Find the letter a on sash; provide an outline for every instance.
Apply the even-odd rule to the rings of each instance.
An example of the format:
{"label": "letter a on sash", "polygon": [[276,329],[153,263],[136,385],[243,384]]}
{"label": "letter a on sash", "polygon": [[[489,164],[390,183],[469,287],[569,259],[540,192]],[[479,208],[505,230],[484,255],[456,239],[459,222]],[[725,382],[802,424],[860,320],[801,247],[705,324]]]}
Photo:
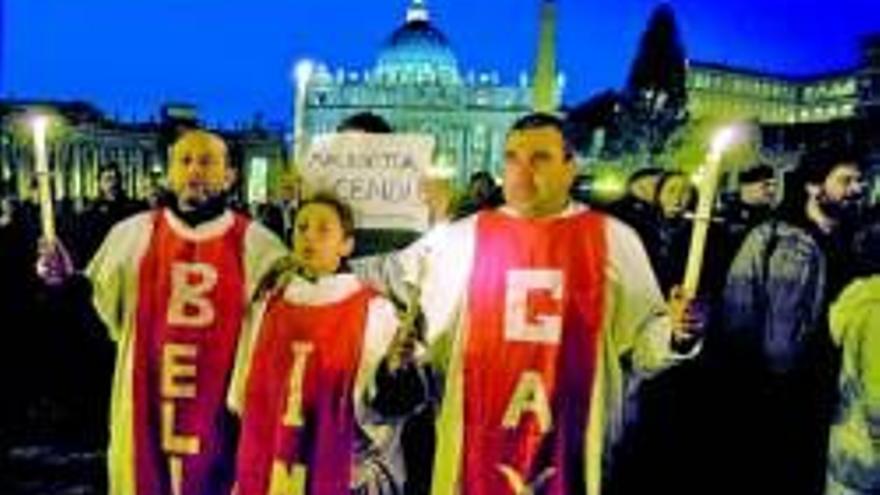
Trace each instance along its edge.
{"label": "letter a on sash", "polygon": [[546,391],[540,374],[534,371],[526,371],[521,375],[504,415],[502,422],[502,426],[507,429],[515,429],[520,423],[523,414],[530,411],[536,415],[541,434],[548,432],[552,426],[552,417]]}

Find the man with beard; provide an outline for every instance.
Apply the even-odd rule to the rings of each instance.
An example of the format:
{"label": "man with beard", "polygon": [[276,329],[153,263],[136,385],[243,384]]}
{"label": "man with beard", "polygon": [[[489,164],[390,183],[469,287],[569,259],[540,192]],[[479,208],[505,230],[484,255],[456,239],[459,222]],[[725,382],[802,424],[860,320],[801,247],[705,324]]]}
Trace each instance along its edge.
{"label": "man with beard", "polygon": [[240,334],[247,304],[261,277],[287,250],[269,230],[228,209],[225,195],[231,179],[226,145],[219,136],[200,130],[186,131],[170,149],[168,204],[134,216],[114,226],[81,277],[75,276],[68,255],[60,244],[42,246],[37,271],[46,283],[91,290],[94,305],[118,351],[111,399],[110,444],[108,455],[110,493],[116,495],[206,495],[230,493],[236,430],[224,403],[238,342],[249,337]]}
{"label": "man with beard", "polygon": [[[777,217],[755,228],[745,240],[730,269],[724,294],[725,327],[721,343],[730,381],[730,423],[718,427],[731,433],[731,445],[718,449],[734,456],[727,465],[738,466],[730,481],[747,483],[732,491],[798,494],[821,494],[823,483],[827,434],[837,363],[830,341],[827,324],[828,306],[851,278],[848,250],[862,199],[862,179],[859,156],[853,150],[825,146],[807,153],[788,182],[786,194]],[[743,460],[754,461],[754,469],[743,469]],[[756,491],[758,480],[767,488]]]}

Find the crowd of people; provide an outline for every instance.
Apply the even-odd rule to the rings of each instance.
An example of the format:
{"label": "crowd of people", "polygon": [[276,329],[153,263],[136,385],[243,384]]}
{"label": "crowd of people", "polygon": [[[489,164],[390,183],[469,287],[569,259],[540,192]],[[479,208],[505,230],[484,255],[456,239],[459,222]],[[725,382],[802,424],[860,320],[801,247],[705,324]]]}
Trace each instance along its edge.
{"label": "crowd of people", "polygon": [[[868,494],[880,492],[880,286],[880,219],[865,197],[864,156],[849,147],[825,145],[808,150],[784,181],[771,166],[757,164],[740,174],[736,191],[720,198],[711,225],[699,294],[685,294],[679,287],[688,255],[697,192],[684,172],[646,167],[630,177],[625,197],[611,204],[584,204],[570,198],[578,168],[563,119],[539,112],[519,119],[507,134],[500,187],[488,173],[476,173],[460,199],[446,187],[424,184],[434,226],[420,237],[357,231],[351,207],[328,192],[254,208],[253,215],[230,199],[235,177],[223,139],[203,130],[185,130],[170,150],[166,193],[148,205],[124,197],[116,166],[101,169],[101,197],[77,213],[61,217],[58,242],[40,240],[34,207],[4,198],[0,215],[3,298],[0,319],[28,324],[8,332],[0,447],[5,451],[24,441],[64,442],[106,449],[106,492],[113,494],[583,494],[701,493]],[[339,126],[342,132],[390,132],[388,125],[362,115]]]}

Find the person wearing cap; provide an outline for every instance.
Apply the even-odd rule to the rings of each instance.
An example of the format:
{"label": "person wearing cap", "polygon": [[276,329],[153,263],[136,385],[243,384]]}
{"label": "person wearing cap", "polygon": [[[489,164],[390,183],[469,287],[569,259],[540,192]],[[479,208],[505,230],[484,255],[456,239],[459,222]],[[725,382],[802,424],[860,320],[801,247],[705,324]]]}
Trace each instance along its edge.
{"label": "person wearing cap", "polygon": [[664,170],[657,167],[645,167],[636,171],[628,178],[625,195],[608,206],[608,212],[634,228],[641,238],[643,243],[647,244],[652,241],[652,237],[647,235],[654,227],[656,216],[656,208],[659,185],[664,175]]}
{"label": "person wearing cap", "polygon": [[739,186],[733,195],[728,200],[724,206],[724,216],[733,246],[738,247],[751,229],[768,219],[777,200],[778,184],[774,168],[767,164],[761,163],[743,171],[739,176]]}

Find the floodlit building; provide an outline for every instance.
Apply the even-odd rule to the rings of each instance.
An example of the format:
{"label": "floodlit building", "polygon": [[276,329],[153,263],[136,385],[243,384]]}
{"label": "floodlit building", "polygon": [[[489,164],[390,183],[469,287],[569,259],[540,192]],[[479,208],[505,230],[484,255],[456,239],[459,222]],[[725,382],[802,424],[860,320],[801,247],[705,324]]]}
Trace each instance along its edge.
{"label": "floodlit building", "polygon": [[434,136],[437,144],[435,161],[453,169],[459,183],[463,183],[474,171],[487,170],[498,176],[500,172],[505,136],[511,124],[534,107],[556,108],[560,99],[561,77],[555,73],[555,2],[542,1],[540,39],[534,79],[522,73],[514,84],[504,83],[497,72],[478,72],[460,67],[452,45],[447,37],[432,21],[428,8],[422,0],[413,0],[407,11],[404,23],[391,33],[379,51],[374,65],[368,69],[332,68],[325,64],[318,64],[307,85],[303,123],[305,138],[334,130],[349,115],[369,111],[386,119],[397,132],[427,133]]}

